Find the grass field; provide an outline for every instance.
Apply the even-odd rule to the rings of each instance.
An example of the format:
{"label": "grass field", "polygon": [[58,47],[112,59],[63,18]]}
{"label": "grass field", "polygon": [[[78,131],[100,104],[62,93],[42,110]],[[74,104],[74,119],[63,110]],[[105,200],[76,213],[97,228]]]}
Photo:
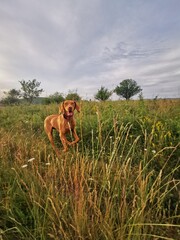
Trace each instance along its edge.
{"label": "grass field", "polygon": [[[3,107],[0,110],[0,240],[28,240],[69,239],[116,240],[180,239],[180,180],[180,100],[140,100],[138,101],[116,101],[100,103],[94,102],[81,102],[81,114],[76,113],[77,127],[77,132],[81,139],[75,147],[70,148],[68,153],[63,153],[58,159],[53,151],[43,128],[43,121],[47,115],[58,112],[58,105],[39,105]],[[57,146],[62,149],[57,133],[53,133]]]}

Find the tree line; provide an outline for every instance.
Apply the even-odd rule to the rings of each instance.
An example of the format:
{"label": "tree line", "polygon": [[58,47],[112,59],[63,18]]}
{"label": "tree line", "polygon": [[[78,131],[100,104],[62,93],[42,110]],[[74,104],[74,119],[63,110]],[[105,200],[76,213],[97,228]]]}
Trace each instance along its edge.
{"label": "tree line", "polygon": [[[12,89],[7,92],[4,92],[5,96],[1,101],[2,104],[6,104],[9,105],[14,104],[18,104],[23,100],[30,104],[32,104],[40,95],[44,90],[40,88],[41,82],[39,82],[35,79],[26,81],[25,80],[19,81],[21,88],[20,90]],[[128,100],[135,95],[141,92],[142,95],[142,90],[140,86],[138,86],[136,81],[131,79],[126,79],[119,83],[119,84],[115,89],[111,90],[109,90],[103,86],[101,86],[101,87],[94,96],[95,99],[101,101],[105,101],[109,99],[113,93],[115,93],[120,97],[124,98]],[[70,91],[65,97],[64,94],[57,92],[45,98],[44,99],[44,103],[47,104],[54,102],[58,103],[63,101],[66,99],[72,99],[77,101],[81,100],[81,98],[77,92]]]}
{"label": "tree line", "polygon": [[19,81],[20,85],[21,85],[21,89],[20,90],[12,89],[7,92],[4,92],[5,96],[1,101],[2,104],[7,104],[9,105],[14,104],[18,104],[20,103],[20,99],[22,99],[31,104],[35,98],[39,97],[43,90],[42,88],[39,88],[41,83],[39,82],[35,79],[26,81],[25,80]]}

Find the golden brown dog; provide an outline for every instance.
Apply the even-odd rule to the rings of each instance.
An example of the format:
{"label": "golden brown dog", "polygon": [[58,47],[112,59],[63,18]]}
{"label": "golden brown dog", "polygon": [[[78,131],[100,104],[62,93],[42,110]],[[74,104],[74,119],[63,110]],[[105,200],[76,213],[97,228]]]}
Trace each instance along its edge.
{"label": "golden brown dog", "polygon": [[[44,122],[44,128],[47,134],[52,146],[55,151],[57,155],[59,155],[59,151],[56,148],[53,139],[52,131],[55,129],[59,132],[59,136],[63,145],[64,149],[63,151],[66,152],[68,149],[68,145],[72,145],[78,142],[79,141],[79,137],[77,135],[75,128],[76,123],[74,117],[74,112],[75,108],[79,113],[80,111],[80,109],[76,102],[72,100],[67,100],[62,103],[61,104],[59,108],[59,114],[55,114],[53,115],[47,116]],[[68,141],[66,137],[66,134],[72,132],[73,135],[75,140],[71,142]]]}

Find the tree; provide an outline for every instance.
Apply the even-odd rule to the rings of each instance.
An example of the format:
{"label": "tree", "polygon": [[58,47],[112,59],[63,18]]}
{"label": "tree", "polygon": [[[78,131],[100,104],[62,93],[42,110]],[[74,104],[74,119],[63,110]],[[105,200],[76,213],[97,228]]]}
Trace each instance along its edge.
{"label": "tree", "polygon": [[5,92],[3,93],[7,96],[1,100],[1,103],[6,104],[18,104],[19,102],[20,94],[20,90],[12,89],[7,92]]}
{"label": "tree", "polygon": [[114,90],[114,91],[117,95],[121,96],[127,100],[128,100],[133,96],[142,91],[142,89],[137,84],[135,80],[130,79],[126,79],[122,81]]}
{"label": "tree", "polygon": [[66,100],[70,100],[79,101],[81,100],[81,97],[77,94],[79,93],[75,92],[69,91],[69,92],[66,97]]}
{"label": "tree", "polygon": [[30,103],[32,103],[35,98],[39,97],[39,96],[43,91],[43,89],[38,89],[38,87],[39,87],[41,83],[39,82],[35,79],[34,78],[31,82],[31,80],[27,81],[24,80],[18,82],[20,82],[22,91],[23,91],[22,95],[25,100]]}
{"label": "tree", "polygon": [[51,95],[47,98],[45,100],[45,104],[55,103],[59,103],[64,101],[64,98],[62,93],[56,92],[55,93]]}
{"label": "tree", "polygon": [[101,87],[95,95],[95,97],[94,95],[95,99],[99,100],[104,101],[108,100],[112,94],[112,91],[110,91],[106,88],[102,86]]}

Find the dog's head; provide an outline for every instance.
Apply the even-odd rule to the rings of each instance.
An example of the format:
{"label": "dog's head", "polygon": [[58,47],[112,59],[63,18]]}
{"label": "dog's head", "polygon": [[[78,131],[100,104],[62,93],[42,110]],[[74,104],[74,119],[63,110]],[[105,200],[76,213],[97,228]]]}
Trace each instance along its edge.
{"label": "dog's head", "polygon": [[76,101],[71,100],[67,100],[63,102],[62,102],[60,106],[60,113],[64,114],[66,117],[72,117],[74,113],[75,108],[79,113],[80,111],[80,109],[77,103],[76,102]]}

